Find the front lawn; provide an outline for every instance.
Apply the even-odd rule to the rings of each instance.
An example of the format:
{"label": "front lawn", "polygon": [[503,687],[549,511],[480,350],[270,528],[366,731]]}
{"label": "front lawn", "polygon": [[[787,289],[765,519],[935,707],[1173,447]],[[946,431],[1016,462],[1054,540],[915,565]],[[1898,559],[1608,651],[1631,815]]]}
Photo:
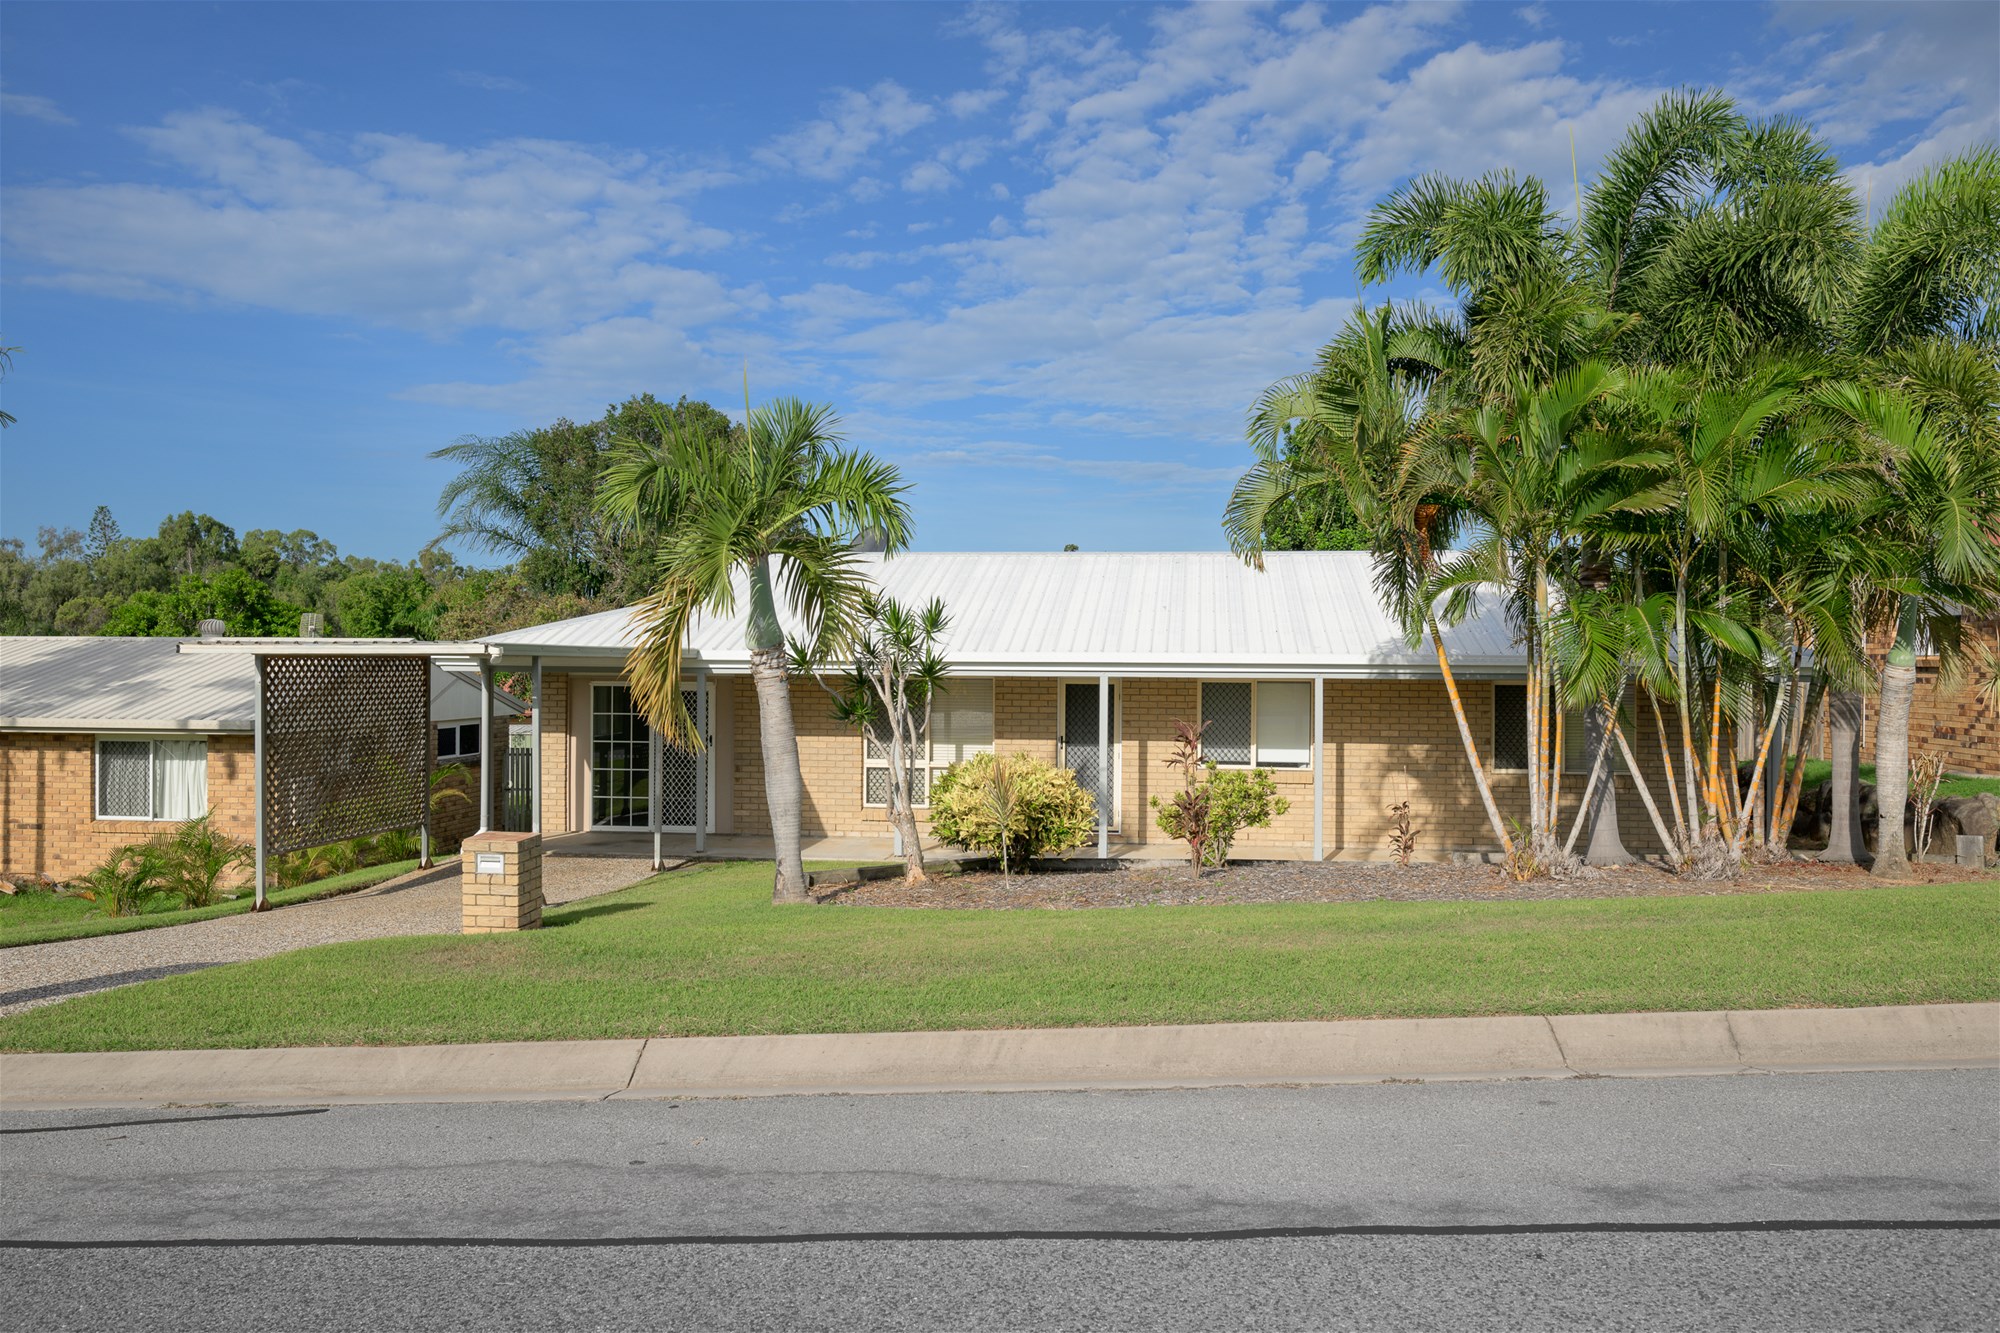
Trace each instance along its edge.
{"label": "front lawn", "polygon": [[[66,893],[22,891],[10,896],[0,895],[0,948],[120,933],[186,923],[250,911],[254,898],[247,888],[241,897],[195,909],[175,908],[169,894],[154,894],[141,913],[118,917],[105,917],[96,902]],[[267,903],[278,906],[330,897],[370,887],[415,869],[418,863],[413,859],[381,863],[304,884],[268,890]]]}
{"label": "front lawn", "polygon": [[951,911],[769,906],[769,864],[733,863],[675,872],[546,914],[547,929],[508,936],[395,938],[326,946],[86,996],[0,1020],[0,1049],[81,1050],[465,1042],[650,1036],[1114,1025],[1363,1017],[1871,1005],[2000,999],[2000,883],[1845,891],[1578,901],[1308,904],[1047,911]]}
{"label": "front lawn", "polygon": [[[1984,792],[2000,796],[2000,778],[1964,776],[1947,774],[1940,782],[1937,795],[1941,798],[1976,796]],[[1809,759],[1804,761],[1804,775],[1802,792],[1810,792],[1829,780],[1831,775],[1831,762],[1826,760]],[[1872,785],[1876,782],[1875,765],[1863,763],[1857,767],[1858,781]],[[1750,770],[1750,764],[1745,764],[1743,770],[1746,776]]]}

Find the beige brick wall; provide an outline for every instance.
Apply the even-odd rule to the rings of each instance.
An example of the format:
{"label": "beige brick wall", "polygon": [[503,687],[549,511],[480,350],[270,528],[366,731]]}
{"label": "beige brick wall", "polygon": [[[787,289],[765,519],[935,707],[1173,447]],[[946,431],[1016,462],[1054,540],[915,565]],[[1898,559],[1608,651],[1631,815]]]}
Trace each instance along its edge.
{"label": "beige brick wall", "polygon": [[[0,733],[0,874],[44,875],[64,881],[102,864],[119,847],[148,840],[173,825],[153,821],[99,820],[94,817],[94,734]],[[208,796],[219,829],[247,842],[254,837],[254,780],[252,738],[244,733],[208,736]]]}
{"label": "beige brick wall", "polygon": [[[1325,686],[1324,837],[1328,854],[1387,855],[1391,803],[1411,799],[1420,857],[1496,848],[1441,681],[1328,681]],[[888,834],[885,812],[862,806],[861,740],[852,727],[835,721],[825,692],[811,681],[793,681],[791,702],[805,786],[803,830],[807,837]],[[1199,711],[1198,680],[1122,680],[1121,841],[1167,842],[1155,824],[1150,798],[1169,798],[1182,779],[1170,765],[1175,720]],[[717,710],[727,710],[734,743],[717,745],[717,795],[733,814],[735,832],[761,837],[770,834],[754,683],[746,676],[714,678]],[[1059,681],[1038,678],[1000,678],[995,681],[995,749],[1056,761]],[[570,809],[571,757],[583,755],[569,743],[570,678],[549,673],[544,740],[545,830],[580,827],[580,813]],[[1307,856],[1311,850],[1313,773],[1307,770],[1273,770],[1273,780],[1291,808],[1267,829],[1246,830],[1237,843],[1238,855]],[[1461,682],[1461,695],[1483,762],[1491,766],[1492,683]],[[1628,847],[1635,852],[1658,850],[1658,840],[1628,780],[1620,780],[1620,826]],[[1526,819],[1526,784],[1522,773],[1491,774],[1503,818]],[[1666,800],[1650,713],[1630,739],[1662,803]],[[1574,772],[1564,778],[1564,808],[1573,813],[1585,776]]]}

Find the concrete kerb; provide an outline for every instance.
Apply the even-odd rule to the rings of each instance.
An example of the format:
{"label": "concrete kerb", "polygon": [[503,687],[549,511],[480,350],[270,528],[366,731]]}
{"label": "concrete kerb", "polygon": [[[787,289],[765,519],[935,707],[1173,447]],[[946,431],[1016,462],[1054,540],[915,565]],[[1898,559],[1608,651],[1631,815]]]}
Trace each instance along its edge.
{"label": "concrete kerb", "polygon": [[591,1100],[950,1091],[1010,1091],[1807,1072],[1835,1070],[2000,1067],[2000,1003],[1847,1009],[1229,1024],[1161,1027],[651,1039],[415,1047],[0,1055],[0,1108],[11,1110],[222,1103],[271,1105],[482,1100]]}

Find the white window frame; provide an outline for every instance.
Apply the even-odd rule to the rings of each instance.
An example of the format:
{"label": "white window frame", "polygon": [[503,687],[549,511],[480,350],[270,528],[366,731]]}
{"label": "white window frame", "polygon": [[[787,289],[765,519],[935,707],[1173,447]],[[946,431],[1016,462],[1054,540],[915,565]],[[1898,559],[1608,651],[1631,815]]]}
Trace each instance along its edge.
{"label": "white window frame", "polygon": [[[1313,741],[1316,732],[1311,715],[1313,683],[1310,679],[1274,678],[1267,680],[1249,680],[1217,678],[1208,678],[1197,681],[1197,722],[1203,725],[1207,722],[1203,692],[1208,685],[1237,685],[1248,684],[1251,688],[1251,733],[1249,742],[1250,762],[1244,763],[1217,762],[1217,768],[1250,771],[1261,768],[1276,772],[1297,773],[1313,771],[1317,753]],[[1302,685],[1306,688],[1308,701],[1307,760],[1302,764],[1284,764],[1258,763],[1259,689],[1265,684]],[[1204,754],[1201,761],[1209,762]]]}
{"label": "white window frame", "polygon": [[477,734],[478,724],[476,720],[469,722],[439,723],[434,725],[434,731],[441,731],[448,728],[453,731],[455,747],[463,742],[463,729],[469,726],[474,729],[474,749],[470,751],[456,748],[449,755],[441,748],[437,751],[436,762],[440,764],[461,762],[481,758],[477,749]]}
{"label": "white window frame", "polygon": [[[207,735],[106,733],[93,736],[91,781],[93,820],[99,822],[135,822],[179,824],[186,821],[150,813],[146,815],[106,814],[101,807],[103,788],[101,780],[102,746],[105,742],[143,742],[147,744],[148,810],[156,812],[159,808],[157,744],[162,741],[201,741],[203,746],[204,769],[203,792],[207,798],[206,764],[209,748]],[[212,809],[205,798],[204,805]]]}
{"label": "white window frame", "polygon": [[1498,692],[1502,687],[1522,690],[1524,729],[1527,741],[1528,757],[1532,758],[1534,737],[1526,734],[1527,730],[1526,698],[1527,682],[1509,681],[1495,681],[1493,685],[1493,695],[1489,712],[1489,754],[1492,771],[1496,773],[1528,773],[1528,764],[1524,762],[1521,766],[1501,766],[1497,740],[1498,728]]}
{"label": "white window frame", "polygon": [[[927,777],[923,789],[923,799],[911,801],[912,809],[929,809],[928,795],[937,780],[956,760],[941,760],[936,757],[931,728],[925,728],[922,740],[922,757],[911,762],[912,770],[923,770]],[[886,741],[879,757],[871,755],[865,730],[860,737],[862,761],[861,788],[862,808],[884,810],[888,808],[887,801],[871,801],[867,799],[869,772],[873,770],[889,771],[891,766]],[[996,691],[991,690],[991,677],[967,677],[966,680],[987,680],[989,684],[989,700]],[[985,752],[991,753],[994,743],[993,736],[989,732]],[[953,679],[948,677],[943,687],[948,693]],[[992,729],[997,732],[997,717]]]}

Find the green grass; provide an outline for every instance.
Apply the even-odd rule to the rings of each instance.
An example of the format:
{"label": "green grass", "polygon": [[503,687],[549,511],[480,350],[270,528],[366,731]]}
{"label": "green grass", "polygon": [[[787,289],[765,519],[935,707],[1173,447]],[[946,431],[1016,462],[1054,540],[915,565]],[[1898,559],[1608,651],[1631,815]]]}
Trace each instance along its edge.
{"label": "green grass", "polygon": [[2000,882],[1837,891],[1570,901],[1308,904],[1007,912],[770,906],[768,863],[678,871],[547,915],[545,930],[505,936],[397,938],[320,947],[88,996],[0,1020],[0,1049],[57,1051],[461,1042],[682,1035],[1115,1025],[1361,1017],[1869,1005],[2000,999]]}
{"label": "green grass", "polygon": [[[250,894],[197,909],[176,909],[165,905],[178,900],[156,893],[148,904],[159,909],[122,917],[105,917],[95,902],[61,893],[25,892],[0,897],[0,948],[129,932],[248,912],[254,902]],[[415,869],[418,861],[410,859],[367,867],[305,884],[269,890],[266,901],[279,906],[334,896],[366,888]]]}
{"label": "green grass", "polygon": [[[1964,797],[1987,793],[2000,795],[2000,778],[1947,775],[1940,783],[1937,794],[1941,797]],[[1809,792],[1829,780],[1831,773],[1830,760],[1804,760],[1804,779],[1802,791]],[[1875,765],[1863,764],[1858,767],[1859,781],[1870,784],[1875,783]]]}

